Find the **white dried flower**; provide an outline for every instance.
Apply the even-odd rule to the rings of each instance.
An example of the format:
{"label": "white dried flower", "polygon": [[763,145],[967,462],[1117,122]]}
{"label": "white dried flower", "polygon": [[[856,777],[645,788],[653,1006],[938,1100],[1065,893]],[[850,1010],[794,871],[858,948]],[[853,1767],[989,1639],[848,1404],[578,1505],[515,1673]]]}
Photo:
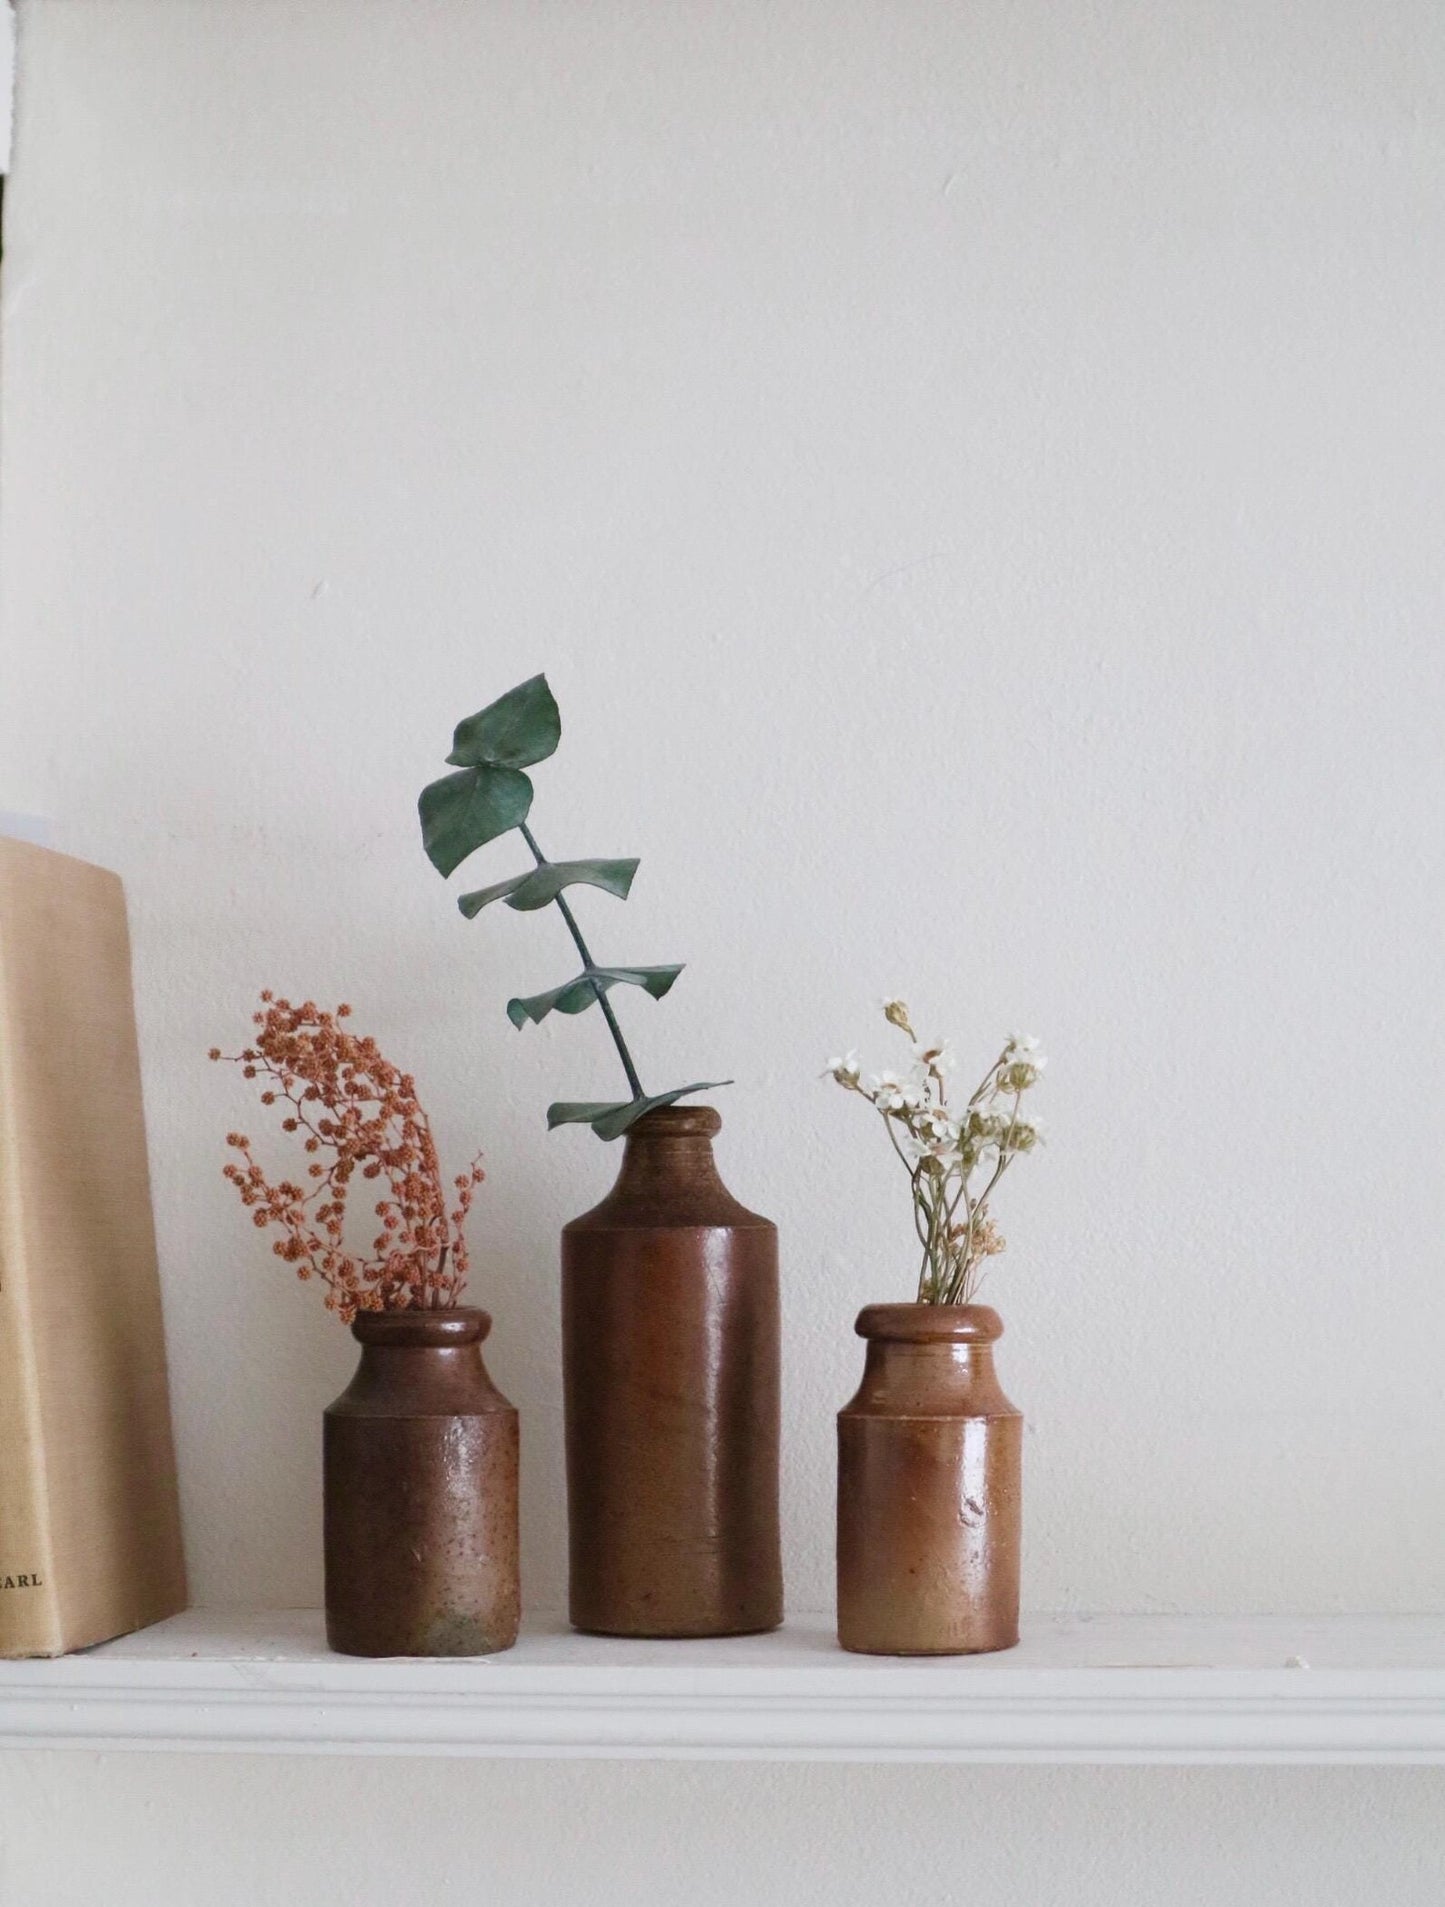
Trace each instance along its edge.
{"label": "white dried flower", "polygon": [[954,1158],[959,1150],[960,1131],[956,1122],[944,1112],[936,1109],[924,1112],[912,1125],[910,1150],[915,1158],[925,1157],[942,1161]]}
{"label": "white dried flower", "polygon": [[916,1088],[907,1084],[895,1073],[885,1072],[868,1081],[869,1093],[878,1109],[886,1113],[898,1113],[916,1110],[922,1101]]}
{"label": "white dried flower", "polygon": [[916,1061],[923,1070],[942,1075],[951,1072],[956,1064],[956,1058],[950,1042],[939,1040],[914,1042],[913,1050]]}
{"label": "white dried flower", "polygon": [[998,1085],[1001,1090],[1015,1093],[1025,1091],[1036,1084],[1047,1065],[1047,1058],[1040,1050],[1037,1038],[1012,1034],[1009,1038],[997,1077]]}
{"label": "white dried flower", "polygon": [[997,1076],[998,1087],[1001,1092],[1012,1094],[1024,1092],[1037,1084],[1042,1070],[1023,1059],[1015,1059],[1004,1063]]}
{"label": "white dried flower", "polygon": [[970,1108],[967,1118],[968,1135],[982,1145],[996,1142],[1002,1133],[1007,1130],[1011,1117],[1010,1107],[995,1099]]}
{"label": "white dried flower", "polygon": [[940,1121],[935,1124],[918,1117],[908,1121],[900,1142],[904,1154],[914,1163],[926,1161],[951,1168],[956,1165],[958,1158],[959,1134],[950,1122]]}
{"label": "white dried flower", "polygon": [[1039,1119],[1020,1113],[1012,1122],[1002,1140],[1005,1149],[1010,1152],[1029,1152],[1037,1144],[1042,1142],[1042,1123]]}
{"label": "white dried flower", "polygon": [[1035,1037],[1012,1034],[980,1089],[957,1113],[950,1109],[948,1080],[955,1056],[945,1041],[920,1041],[911,1026],[906,1003],[892,995],[882,1002],[884,1014],[911,1041],[913,1064],[906,1072],[862,1075],[856,1052],[829,1061],[830,1075],[861,1094],[889,1121],[889,1135],[911,1173],[915,1220],[924,1251],[917,1292],[919,1303],[964,1304],[972,1301],[983,1261],[1004,1248],[987,1210],[995,1184],[1014,1158],[1042,1144],[1042,1122],[1021,1110],[1021,1095],[1038,1082],[1046,1063]]}

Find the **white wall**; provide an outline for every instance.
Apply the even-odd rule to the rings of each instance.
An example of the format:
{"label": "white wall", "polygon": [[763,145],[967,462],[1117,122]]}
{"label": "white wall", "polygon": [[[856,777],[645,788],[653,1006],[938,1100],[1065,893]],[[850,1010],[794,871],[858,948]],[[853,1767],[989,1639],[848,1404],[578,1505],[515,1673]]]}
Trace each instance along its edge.
{"label": "white wall", "polygon": [[[1445,14],[1430,0],[1085,5],[1079,0],[533,6],[522,0],[20,0],[20,87],[5,257],[0,807],[51,814],[57,843],[121,869],[130,889],[190,1556],[200,1600],[317,1596],[317,1414],[349,1369],[348,1341],[278,1270],[219,1180],[224,1130],[261,1117],[203,1052],[240,1037],[259,985],[346,999],[418,1075],[452,1155],[486,1148],[474,1295],[497,1313],[495,1375],[524,1411],[527,1594],[540,1607],[562,1596],[555,1231],[604,1188],[616,1159],[584,1133],[544,1134],[546,1101],[614,1086],[595,1019],[512,1032],[501,1005],[570,972],[560,925],[544,915],[461,922],[416,844],[412,805],[461,714],[546,666],[567,724],[533,814],[549,852],[641,854],[635,898],[581,902],[605,954],[691,963],[672,1000],[623,1002],[650,1083],[731,1073],[721,1157],[734,1190],[781,1221],[786,1259],[788,1564],[793,1606],[828,1603],[832,1413],[855,1381],[857,1305],[909,1290],[912,1238],[896,1170],[861,1110],[815,1078],[825,1051],[861,1038],[885,1055],[875,996],[895,988],[975,1052],[1020,1022],[1048,1037],[1050,1152],[1006,1187],[1003,1374],[1029,1415],[1027,1595],[1036,1608],[1424,1609],[1445,1603],[1440,957],[1445,211]],[[877,1807],[869,1853],[933,1896],[986,1839],[999,1901],[1437,1900],[1412,1843],[1433,1778],[486,1769],[355,1775],[371,1823],[346,1856],[302,1803],[353,1771],[7,1760],[0,1874],[27,1901],[74,1902],[153,1900],[170,1849],[275,1819],[265,1893],[298,1906],[410,1899],[379,1857],[420,1795],[522,1811],[505,1833],[557,1850],[575,1899],[630,1899],[649,1871],[680,1898],[722,1899],[718,1849],[798,1823],[818,1878],[757,1862],[798,1900],[862,1897],[845,1830]],[[62,1879],[37,1824],[84,1798],[98,1825]],[[582,1796],[605,1795],[610,1866],[557,1828]],[[447,1852],[418,1853],[415,1897],[478,1898]],[[646,1863],[652,1808],[684,1823],[699,1866]],[[506,1900],[548,1893],[537,1851],[508,1854]],[[208,1903],[256,1898],[229,1857],[206,1883]]]}
{"label": "white wall", "polygon": [[0,0],[0,174],[8,170],[13,116],[14,41],[14,23],[13,0]]}
{"label": "white wall", "polygon": [[0,1898],[10,1907],[448,1907],[814,1907],[968,1907],[975,1899],[1026,1907],[1431,1907],[1441,1900],[1440,1778],[1437,1770],[1120,1770],[955,1768],[446,1763],[0,1755],[6,1833],[0,1848]]}

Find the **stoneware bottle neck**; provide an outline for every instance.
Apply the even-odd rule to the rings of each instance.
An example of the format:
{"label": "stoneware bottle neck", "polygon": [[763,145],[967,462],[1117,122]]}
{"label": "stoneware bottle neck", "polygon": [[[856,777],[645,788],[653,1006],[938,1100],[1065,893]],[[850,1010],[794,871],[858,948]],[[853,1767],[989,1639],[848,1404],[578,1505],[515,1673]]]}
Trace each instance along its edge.
{"label": "stoneware bottle neck", "polygon": [[627,1198],[689,1192],[726,1193],[713,1154],[712,1138],[721,1128],[721,1117],[709,1107],[669,1107],[647,1114],[632,1127],[624,1139],[625,1150],[614,1192]]}
{"label": "stoneware bottle neck", "polygon": [[648,1113],[629,1130],[617,1180],[603,1202],[565,1229],[614,1229],[618,1227],[771,1227],[733,1198],[720,1177],[711,1144],[723,1122],[712,1107],[673,1106]]}
{"label": "stoneware bottle neck", "polygon": [[921,1414],[1011,1414],[1013,1409],[999,1386],[992,1347],[1004,1329],[998,1314],[986,1305],[942,1306],[912,1304],[868,1306],[859,1315],[854,1329],[868,1344],[863,1379],[852,1408]]}
{"label": "stoneware bottle neck", "polygon": [[352,1323],[352,1333],[361,1346],[361,1358],[353,1380],[336,1407],[366,1414],[431,1415],[477,1413],[504,1405],[487,1372],[480,1349],[491,1328],[490,1314],[478,1309],[459,1307],[449,1309],[359,1313]]}

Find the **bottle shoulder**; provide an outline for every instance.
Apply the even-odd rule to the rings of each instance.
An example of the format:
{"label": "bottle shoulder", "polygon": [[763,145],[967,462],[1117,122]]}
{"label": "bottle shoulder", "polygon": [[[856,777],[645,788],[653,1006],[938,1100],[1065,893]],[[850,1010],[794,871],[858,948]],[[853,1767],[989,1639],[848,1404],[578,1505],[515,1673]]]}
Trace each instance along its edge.
{"label": "bottle shoulder", "polygon": [[776,1224],[749,1209],[725,1192],[709,1192],[706,1197],[638,1195],[618,1194],[615,1190],[591,1209],[568,1222],[563,1228],[564,1237],[590,1233],[644,1230],[726,1230],[776,1235]]}

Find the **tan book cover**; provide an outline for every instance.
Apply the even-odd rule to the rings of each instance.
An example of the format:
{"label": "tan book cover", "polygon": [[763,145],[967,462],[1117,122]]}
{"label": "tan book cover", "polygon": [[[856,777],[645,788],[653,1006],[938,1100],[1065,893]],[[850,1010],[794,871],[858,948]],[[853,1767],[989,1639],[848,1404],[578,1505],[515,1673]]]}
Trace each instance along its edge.
{"label": "tan book cover", "polygon": [[0,837],[0,1656],[57,1655],[139,1628],[185,1608],[186,1594],[124,896],[115,874],[37,846]]}

